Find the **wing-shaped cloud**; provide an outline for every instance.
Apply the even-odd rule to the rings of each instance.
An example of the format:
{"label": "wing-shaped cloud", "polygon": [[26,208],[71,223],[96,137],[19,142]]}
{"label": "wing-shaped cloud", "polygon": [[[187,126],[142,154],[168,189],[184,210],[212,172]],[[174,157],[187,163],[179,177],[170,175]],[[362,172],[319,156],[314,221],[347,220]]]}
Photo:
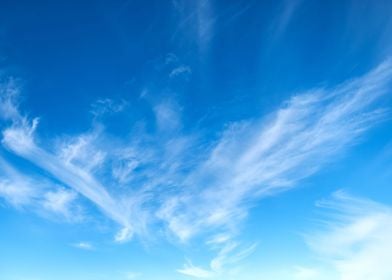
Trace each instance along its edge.
{"label": "wing-shaped cloud", "polygon": [[160,218],[167,221],[169,228],[182,239],[187,239],[201,229],[211,229],[211,227],[231,227],[246,216],[249,201],[266,195],[270,195],[293,187],[298,181],[315,173],[325,164],[340,156],[342,152],[361,136],[365,131],[385,116],[385,111],[372,107],[379,98],[388,92],[392,74],[391,62],[387,61],[371,72],[363,77],[346,82],[332,89],[315,89],[294,96],[273,114],[266,119],[252,121],[233,123],[224,131],[204,161],[199,164],[186,178],[183,183],[186,187],[178,194],[167,199],[158,212]]}
{"label": "wing-shaped cloud", "polygon": [[327,271],[334,274],[335,279],[360,280],[365,279],[384,280],[391,279],[392,275],[392,269],[390,265],[390,260],[392,257],[392,208],[372,201],[360,198],[354,197],[342,191],[335,193],[331,199],[319,202],[318,206],[325,208],[329,214],[329,219],[324,222],[325,228],[306,235],[306,240],[309,246],[319,259],[323,260],[318,267],[311,269],[313,271],[319,271],[318,274],[311,275],[304,279],[321,279],[316,275],[320,274],[323,275]]}
{"label": "wing-shaped cloud", "polygon": [[[185,133],[181,124],[181,116],[175,102],[164,101],[154,105],[152,111],[155,115],[152,131],[148,131],[141,126],[135,126],[125,137],[105,134],[105,124],[101,124],[101,129],[67,138],[53,149],[49,139],[40,139],[37,130],[39,120],[25,117],[17,105],[17,89],[3,89],[0,101],[0,113],[2,120],[2,144],[6,150],[29,161],[43,170],[53,178],[91,201],[108,217],[123,228],[116,236],[117,241],[127,240],[135,234],[142,236],[152,235],[150,229],[185,242],[197,235],[206,235],[206,246],[217,252],[217,256],[211,262],[209,271],[214,274],[240,255],[243,249],[227,250],[235,243],[234,238],[238,232],[238,225],[247,215],[251,204],[264,196],[274,194],[292,188],[302,179],[309,177],[329,162],[335,160],[367,130],[385,117],[386,111],[378,108],[377,102],[390,91],[392,75],[392,62],[388,60],[364,76],[344,82],[334,88],[317,88],[295,95],[269,116],[227,124],[217,139],[206,138],[199,132]],[[180,271],[188,274],[203,271],[188,264]],[[67,201],[61,194],[46,198]],[[220,239],[216,236],[225,236],[229,238]]]}

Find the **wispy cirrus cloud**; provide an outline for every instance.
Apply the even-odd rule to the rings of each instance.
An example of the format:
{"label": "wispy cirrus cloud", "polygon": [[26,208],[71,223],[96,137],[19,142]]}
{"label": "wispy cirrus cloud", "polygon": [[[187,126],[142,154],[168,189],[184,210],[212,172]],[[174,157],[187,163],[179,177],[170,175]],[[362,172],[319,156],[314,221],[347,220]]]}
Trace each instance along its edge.
{"label": "wispy cirrus cloud", "polygon": [[46,151],[36,145],[34,141],[33,134],[36,126],[33,125],[29,127],[12,127],[3,131],[3,143],[5,147],[22,157],[25,158],[53,175],[64,184],[74,189],[97,205],[102,211],[115,221],[126,228],[131,227],[128,220],[127,213],[122,208],[121,204],[118,204],[101,183],[96,180],[88,171],[77,167],[73,164],[62,161],[53,154]]}
{"label": "wispy cirrus cloud", "polygon": [[[2,143],[5,148],[22,157],[32,162],[41,168],[50,173],[58,180],[93,201],[97,206],[101,207],[106,214],[123,226],[129,228],[128,220],[121,208],[114,200],[103,186],[92,177],[88,170],[77,168],[71,161],[72,155],[65,159],[49,152],[43,149],[36,144],[35,137],[35,133],[38,123],[38,118],[30,119],[20,113],[16,98],[18,93],[16,87],[12,84],[7,84],[3,86],[1,103],[7,105],[1,105],[1,116],[11,124],[2,131],[3,136]],[[70,196],[64,196],[69,192],[63,192],[59,197],[59,192],[54,192],[50,193],[46,193],[44,206],[49,209],[56,211],[64,211],[59,205],[53,206],[53,200],[57,200],[57,202],[68,203],[70,200]]]}
{"label": "wispy cirrus cloud", "polygon": [[175,37],[179,31],[183,32],[188,36],[195,42],[200,53],[203,54],[209,49],[211,41],[214,35],[214,29],[217,18],[217,16],[214,12],[214,5],[213,1],[209,0],[202,0],[195,2],[189,2],[173,0],[172,2],[175,9],[178,13],[179,17],[178,28],[174,33],[173,37]]}
{"label": "wispy cirrus cloud", "polygon": [[8,162],[0,156],[0,198],[2,198],[9,204],[19,209],[31,209],[35,212],[45,217],[57,220],[59,217],[62,221],[75,222],[79,222],[83,220],[83,212],[82,207],[77,203],[78,194],[44,178],[30,175],[26,175],[17,170]]}
{"label": "wispy cirrus cloud", "polygon": [[183,268],[177,270],[177,272],[178,272],[185,275],[197,278],[211,278],[215,275],[214,274],[212,271],[208,270],[195,266],[188,260],[184,265]]}
{"label": "wispy cirrus cloud", "polygon": [[320,276],[322,275],[329,275],[337,279],[358,280],[366,279],[385,280],[392,278],[392,271],[389,261],[392,256],[392,207],[372,201],[352,196],[343,191],[338,191],[330,199],[321,201],[317,205],[325,210],[327,214],[322,220],[322,227],[305,235],[305,239],[310,248],[319,261],[319,266],[305,269],[300,273],[303,277],[298,279],[327,279]]}
{"label": "wispy cirrus cloud", "polygon": [[[185,193],[169,201],[160,209],[163,219],[167,219],[169,228],[182,239],[186,239],[202,230],[210,230],[214,228],[230,231],[247,215],[250,201],[263,196],[272,194],[292,188],[299,181],[315,173],[324,165],[338,156],[370,127],[385,116],[383,110],[371,109],[371,104],[388,91],[391,78],[391,66],[389,60],[363,77],[342,84],[333,89],[315,89],[293,97],[268,121],[263,120],[233,124],[225,131],[215,147],[211,151],[207,160],[203,162],[195,172],[187,177],[189,188],[195,187],[191,194]],[[200,186],[208,186],[196,195],[196,185],[200,191]],[[197,211],[194,211],[193,205],[198,205]],[[229,240],[222,244],[223,249],[226,245]]]}
{"label": "wispy cirrus cloud", "polygon": [[[386,111],[377,108],[377,102],[389,92],[392,78],[392,62],[388,60],[365,75],[330,88],[317,88],[295,95],[269,116],[227,124],[216,139],[205,138],[199,131],[185,133],[182,126],[181,111],[175,102],[166,100],[153,104],[151,111],[155,116],[151,131],[139,125],[130,129],[126,137],[106,134],[104,122],[84,134],[56,139],[53,146],[51,139],[39,139],[37,118],[29,118],[23,115],[18,107],[16,90],[6,92],[1,99],[2,133],[2,144],[5,150],[31,162],[70,190],[85,197],[122,228],[114,238],[121,243],[136,235],[142,237],[152,235],[151,229],[167,238],[185,243],[197,236],[202,236],[207,249],[216,253],[205,270],[187,263],[178,271],[184,274],[205,277],[224,273],[224,267],[233,265],[254,250],[254,245],[245,248],[235,241],[238,234],[238,225],[248,216],[250,205],[259,199],[295,187],[299,181],[312,175],[329,162],[333,161],[358,140],[367,130],[385,117]],[[60,189],[45,195],[48,208],[55,211],[51,202],[58,201],[67,206],[73,194]]]}
{"label": "wispy cirrus cloud", "polygon": [[[371,109],[371,105],[380,97],[388,92],[392,74],[390,62],[388,61],[363,77],[342,84],[332,89],[316,89],[294,96],[281,108],[266,120],[264,119],[234,123],[225,130],[215,146],[210,150],[207,159],[200,163],[195,170],[187,176],[184,182],[187,188],[175,197],[171,197],[159,210],[160,218],[167,221],[170,229],[182,239],[186,239],[204,228],[221,227],[229,228],[246,216],[249,199],[253,199],[291,188],[300,180],[314,174],[325,164],[338,156],[369,128],[386,115],[383,110]],[[198,211],[194,211],[194,205],[198,205]]]}
{"label": "wispy cirrus cloud", "polygon": [[291,1],[283,1],[282,5],[282,9],[280,13],[276,19],[273,26],[274,32],[274,38],[277,39],[282,36],[282,35],[286,30],[296,13],[302,4],[303,0],[295,0]]}
{"label": "wispy cirrus cloud", "polygon": [[93,245],[91,243],[87,242],[79,242],[71,245],[73,246],[73,247],[84,250],[90,251],[95,249]]}
{"label": "wispy cirrus cloud", "polygon": [[54,190],[49,190],[43,195],[42,206],[45,211],[61,216],[66,219],[70,221],[81,221],[83,218],[82,210],[76,202],[78,195],[77,193],[71,190],[68,190],[62,187],[58,187]]}
{"label": "wispy cirrus cloud", "polygon": [[176,269],[179,273],[197,278],[203,278],[224,279],[231,274],[231,270],[226,271],[226,267],[235,267],[237,263],[244,259],[250,255],[256,250],[257,244],[253,244],[247,247],[240,246],[240,244],[234,241],[227,240],[223,242],[219,242],[221,246],[217,246],[218,252],[214,258],[210,262],[208,268],[203,268],[195,265],[188,259],[181,269]]}
{"label": "wispy cirrus cloud", "polygon": [[91,105],[91,109],[90,111],[92,115],[96,118],[108,114],[113,114],[118,113],[124,110],[128,104],[125,100],[116,101],[112,99],[106,98],[102,99],[99,99]]}
{"label": "wispy cirrus cloud", "polygon": [[36,199],[40,192],[39,187],[34,188],[30,178],[24,176],[14,169],[10,164],[0,157],[0,165],[1,169],[0,180],[0,196],[12,205],[19,208],[30,204]]}
{"label": "wispy cirrus cloud", "polygon": [[15,121],[22,118],[18,109],[18,104],[20,96],[19,95],[19,89],[16,80],[12,79],[7,79],[9,80],[3,81],[0,85],[0,118],[3,120],[13,120]]}
{"label": "wispy cirrus cloud", "polygon": [[190,67],[185,65],[180,65],[172,70],[169,75],[170,78],[174,78],[180,76],[188,77],[192,72]]}

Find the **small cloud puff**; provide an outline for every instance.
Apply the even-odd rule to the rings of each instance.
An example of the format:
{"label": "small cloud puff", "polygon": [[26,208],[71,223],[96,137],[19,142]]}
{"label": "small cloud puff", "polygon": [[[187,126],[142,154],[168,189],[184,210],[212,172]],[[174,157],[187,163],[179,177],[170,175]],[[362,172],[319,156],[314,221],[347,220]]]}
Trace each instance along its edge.
{"label": "small cloud puff", "polygon": [[87,242],[81,242],[73,244],[72,245],[72,246],[79,249],[86,250],[90,251],[95,249],[95,248],[91,243]]}

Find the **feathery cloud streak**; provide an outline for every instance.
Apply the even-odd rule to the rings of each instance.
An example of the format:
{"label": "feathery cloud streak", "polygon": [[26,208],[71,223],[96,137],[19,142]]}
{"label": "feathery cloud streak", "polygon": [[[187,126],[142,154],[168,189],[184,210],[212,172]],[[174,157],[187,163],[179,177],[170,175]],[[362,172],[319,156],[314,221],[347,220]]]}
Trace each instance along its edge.
{"label": "feathery cloud streak", "polygon": [[392,269],[389,261],[392,257],[392,207],[384,205],[370,200],[354,197],[342,191],[337,191],[331,199],[319,202],[318,206],[327,210],[329,219],[323,219],[324,228],[315,232],[306,235],[306,241],[316,256],[322,261],[319,267],[315,267],[311,269],[315,274],[309,274],[300,279],[320,279],[319,275],[332,275],[335,279],[354,280],[370,279],[381,280],[386,280],[392,278]]}
{"label": "feathery cloud streak", "polygon": [[[16,97],[18,92],[14,87],[3,88],[0,106],[3,123],[2,144],[9,151],[30,161],[52,175],[55,179],[87,198],[123,228],[115,238],[119,241],[127,240],[135,233],[141,235],[148,234],[150,227],[164,227],[167,234],[175,236],[184,243],[197,234],[207,234],[205,244],[217,252],[218,261],[211,262],[209,271],[216,273],[222,270],[222,266],[233,256],[240,254],[237,250],[226,250],[233,244],[238,224],[246,217],[249,210],[249,202],[294,187],[298,181],[315,173],[325,164],[333,160],[352,144],[368,129],[385,116],[385,111],[376,108],[377,101],[389,91],[392,77],[392,62],[387,60],[375,69],[362,77],[345,82],[334,88],[319,88],[295,95],[274,113],[267,117],[229,124],[218,139],[205,139],[198,133],[186,134],[181,131],[181,117],[173,102],[163,102],[154,105],[153,111],[156,115],[156,132],[147,132],[136,128],[131,131],[129,138],[124,139],[105,136],[104,125],[101,131],[71,137],[71,141],[65,140],[54,150],[49,149],[50,141],[37,141],[38,119],[30,119],[20,112]],[[57,199],[66,203],[68,197],[59,193],[47,196],[50,200]],[[216,234],[227,237],[211,246],[211,242]],[[195,267],[188,264],[179,272],[195,271]]]}

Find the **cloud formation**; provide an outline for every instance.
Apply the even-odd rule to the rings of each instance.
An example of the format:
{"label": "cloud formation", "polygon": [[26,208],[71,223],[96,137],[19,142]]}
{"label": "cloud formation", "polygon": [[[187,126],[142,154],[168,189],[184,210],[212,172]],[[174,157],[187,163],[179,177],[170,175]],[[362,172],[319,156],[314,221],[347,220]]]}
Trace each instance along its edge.
{"label": "cloud formation", "polygon": [[[392,207],[384,205],[370,200],[354,197],[342,191],[337,191],[331,199],[319,202],[318,206],[326,209],[329,219],[324,219],[323,228],[311,233],[306,234],[307,243],[319,260],[322,260],[319,267],[311,268],[303,271],[301,279],[321,279],[319,275],[332,275],[335,279],[354,280],[370,279],[381,280],[386,280],[392,278],[392,269],[389,261],[392,257]],[[313,273],[305,273],[305,271],[313,271]]]}
{"label": "cloud formation", "polygon": [[73,205],[76,194],[83,196],[100,209],[103,214],[118,224],[119,230],[115,236],[115,241],[124,242],[136,236],[143,238],[152,236],[151,229],[167,238],[185,243],[197,236],[204,238],[205,246],[216,253],[206,270],[187,263],[178,271],[184,274],[205,277],[224,271],[224,267],[235,263],[254,250],[253,245],[245,249],[235,241],[238,231],[238,226],[248,215],[250,205],[265,196],[275,194],[294,187],[299,181],[312,175],[329,162],[334,160],[359,139],[364,132],[386,116],[386,111],[378,108],[377,102],[389,92],[392,76],[392,62],[388,60],[364,76],[344,82],[334,88],[316,88],[293,96],[269,116],[227,124],[216,139],[205,138],[200,131],[188,133],[183,132],[180,110],[174,101],[164,100],[153,105],[151,110],[155,117],[150,130],[135,124],[126,137],[106,134],[104,122],[95,126],[83,134],[64,137],[55,140],[40,138],[38,131],[39,119],[25,116],[19,107],[17,86],[11,84],[3,85],[1,89],[0,109],[3,153],[9,153],[25,159],[48,175],[46,180],[59,182],[68,189],[57,187],[41,194],[34,194],[10,187],[9,178],[0,182],[0,194],[15,205],[38,195],[43,202],[43,208],[69,217],[68,206]]}
{"label": "cloud formation", "polygon": [[94,246],[91,243],[87,242],[81,242],[71,245],[76,248],[82,249],[83,250],[87,250],[89,251],[94,250]]}
{"label": "cloud formation", "polygon": [[[231,228],[247,215],[248,201],[292,188],[298,181],[315,173],[325,164],[337,157],[370,127],[385,116],[385,111],[372,108],[372,104],[388,91],[392,73],[390,60],[363,77],[346,82],[332,89],[315,89],[296,95],[284,103],[283,107],[266,119],[247,121],[230,124],[208,154],[205,160],[196,166],[195,170],[186,176],[183,191],[175,197],[170,197],[159,210],[159,217],[167,221],[169,229],[181,239],[185,240],[195,234],[201,229],[209,229],[217,227]],[[198,204],[197,211],[193,208]]]}

